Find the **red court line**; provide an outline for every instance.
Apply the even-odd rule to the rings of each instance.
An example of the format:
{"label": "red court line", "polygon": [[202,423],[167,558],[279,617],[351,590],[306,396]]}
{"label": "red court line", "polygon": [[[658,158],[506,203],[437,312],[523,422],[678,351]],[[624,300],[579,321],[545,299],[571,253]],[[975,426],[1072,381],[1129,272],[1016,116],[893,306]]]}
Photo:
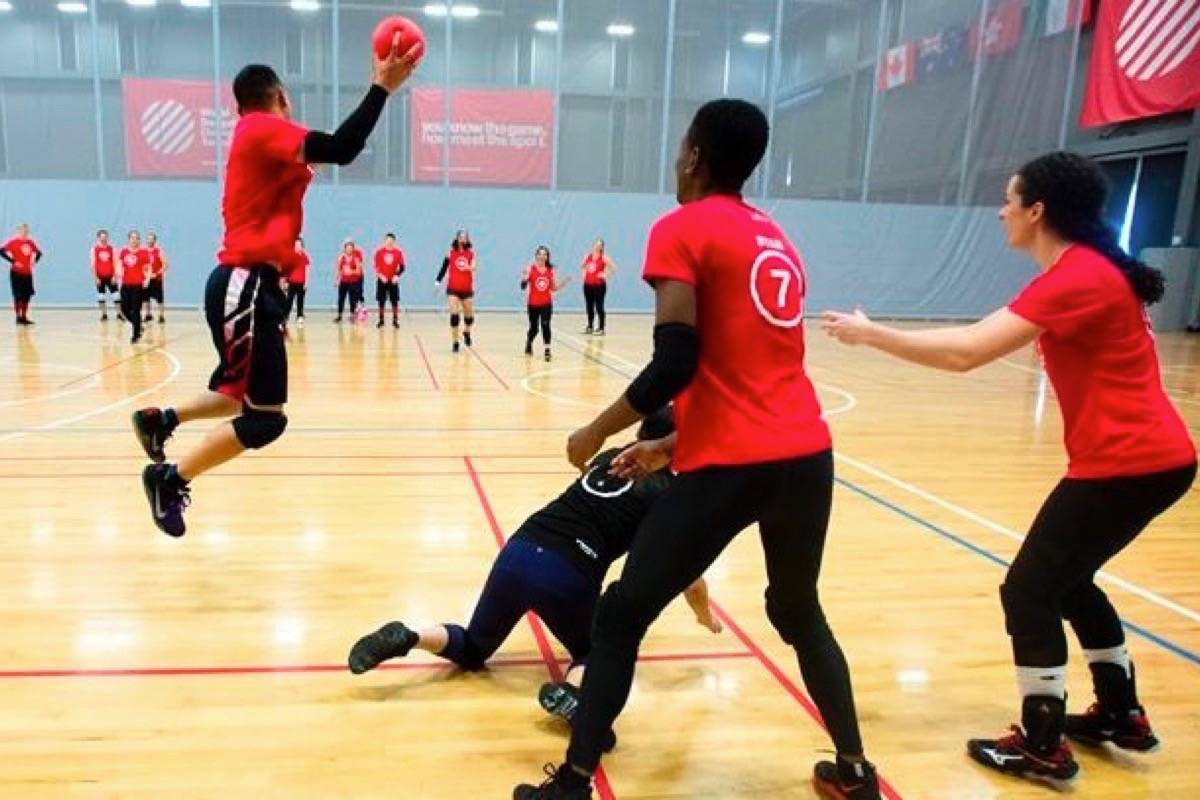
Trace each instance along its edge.
{"label": "red court line", "polygon": [[[779,684],[805,711],[823,730],[827,730],[819,711],[812,701],[733,619],[720,605],[710,599],[710,606],[718,617],[754,656]],[[880,789],[883,795],[890,800],[903,800],[898,792],[879,774]]]}
{"label": "red court line", "polygon": [[506,391],[511,389],[510,387],[500,375],[484,358],[474,347],[467,347],[467,349],[492,375]]}
{"label": "red court line", "polygon": [[424,364],[426,370],[435,390],[440,390],[440,386],[432,367],[422,342],[418,334],[414,334],[414,339]]}
{"label": "red court line", "polygon": [[[412,461],[448,460],[460,463],[464,455],[457,453],[408,453],[399,454],[388,452],[365,454],[332,454],[325,452],[306,455],[289,454],[279,455],[267,453],[253,452],[239,457],[244,461],[340,460],[379,460]],[[63,461],[145,461],[145,455],[125,455],[82,453],[69,453],[50,456],[33,455],[25,456],[0,456],[0,462],[7,461],[33,462],[44,461],[58,462]],[[489,460],[554,460],[566,463],[563,453],[531,454],[508,453],[498,454],[475,454],[473,458]],[[577,473],[574,468],[564,466],[564,470]]]}
{"label": "red court line", "polygon": [[[347,667],[343,664],[269,665],[102,668],[13,670],[0,670],[0,679],[43,678],[178,677],[229,675],[293,674],[334,673],[347,672]],[[646,654],[638,659],[643,662],[684,662],[754,658],[753,652],[745,651]],[[374,671],[433,671],[441,669],[455,670],[455,666],[446,661],[388,662],[377,667]],[[543,667],[547,664],[543,657],[504,657],[489,660],[488,669],[500,668]],[[564,665],[570,662],[566,659],[556,659],[557,664]]]}
{"label": "red court line", "polygon": [[[505,543],[505,538],[495,516],[489,500],[476,471],[470,456],[464,456],[463,461],[498,548],[502,548]],[[561,681],[563,673],[551,650],[548,640],[539,620],[530,612],[527,616],[540,652],[554,681]],[[597,792],[602,800],[615,800],[615,796],[602,765],[594,773],[594,784]]]}
{"label": "red court line", "polygon": [[[461,476],[462,470],[411,470],[405,471],[352,472],[348,471],[301,471],[279,472],[260,471],[250,472],[213,472],[205,475],[206,480],[218,478],[277,477],[365,478],[374,477],[381,478],[435,476]],[[0,473],[0,480],[31,479],[43,480],[85,478],[112,478],[112,472],[68,472],[64,473]],[[558,476],[573,475],[578,477],[578,471],[565,467],[563,469],[534,471],[526,470],[482,470],[480,474],[516,476]]]}

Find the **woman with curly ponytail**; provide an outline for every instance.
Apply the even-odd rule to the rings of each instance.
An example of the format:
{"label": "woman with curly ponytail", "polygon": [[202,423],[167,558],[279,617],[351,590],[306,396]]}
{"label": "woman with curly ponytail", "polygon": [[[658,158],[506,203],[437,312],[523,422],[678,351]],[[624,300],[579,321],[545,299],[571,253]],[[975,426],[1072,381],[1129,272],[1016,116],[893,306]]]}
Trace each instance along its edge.
{"label": "woman with curly ponytail", "polygon": [[[999,591],[1023,699],[1021,722],[1009,736],[967,742],[970,756],[991,769],[1019,776],[1066,781],[1080,770],[1064,737],[1091,745],[1110,742],[1126,750],[1146,753],[1159,745],[1136,692],[1135,675],[1118,614],[1094,580],[1097,571],[1186,493],[1196,476],[1196,450],[1184,422],[1165,393],[1145,307],[1162,299],[1163,274],[1123,252],[1103,216],[1107,192],[1105,177],[1095,162],[1074,153],[1054,152],[1027,163],[1010,178],[1000,216],[1010,247],[1027,253],[1042,270],[1010,304],[974,325],[918,331],[889,328],[857,313],[825,312],[823,325],[830,335],[849,345],[864,344],[917,364],[953,371],[971,370],[1036,341],[1063,413],[1068,472],[1042,506]],[[1061,620],[1069,621],[1080,641],[1092,675],[1096,701],[1085,714],[1065,714],[1067,645]]]}

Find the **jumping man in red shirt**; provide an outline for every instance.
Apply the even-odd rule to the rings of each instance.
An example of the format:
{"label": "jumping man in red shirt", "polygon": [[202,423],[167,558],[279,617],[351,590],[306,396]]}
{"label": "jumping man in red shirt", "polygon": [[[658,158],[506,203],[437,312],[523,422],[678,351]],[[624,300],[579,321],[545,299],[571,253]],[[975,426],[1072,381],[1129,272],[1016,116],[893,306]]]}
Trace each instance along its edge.
{"label": "jumping man in red shirt", "polygon": [[382,328],[384,324],[385,303],[390,301],[392,309],[392,326],[399,329],[399,290],[398,279],[405,269],[405,260],[403,252],[396,244],[396,236],[390,232],[385,235],[384,245],[374,254],[374,265],[377,278],[376,295],[379,311],[377,328]]}
{"label": "jumping man in red shirt", "polygon": [[28,317],[28,310],[30,302],[35,293],[33,277],[34,265],[42,260],[43,254],[37,244],[30,236],[30,230],[28,224],[22,223],[17,226],[16,235],[0,246],[0,257],[10,263],[10,281],[17,326],[30,326],[34,324]]}
{"label": "jumping man in red shirt", "polygon": [[447,293],[453,352],[459,352],[459,324],[461,319],[464,324],[463,339],[467,347],[472,347],[472,327],[475,319],[473,307],[474,289],[474,276],[479,266],[469,234],[466,230],[458,230],[456,234],[448,254],[444,259],[435,284],[439,286],[443,279],[449,276],[447,283]]}
{"label": "jumping man in red shirt", "polygon": [[[588,323],[584,335],[605,335],[606,318],[605,301],[608,280],[616,270],[616,265],[606,253],[604,239],[597,239],[593,244],[592,249],[583,261],[581,267],[584,278],[583,286]],[[598,317],[599,326],[595,326]]]}
{"label": "jumping man in red shirt", "polygon": [[[1062,410],[1069,464],[1066,476],[1045,501],[1008,572],[1000,592],[1022,697],[1021,727],[998,739],[971,739],[967,750],[976,761],[1001,772],[1033,778],[1071,780],[1079,770],[1063,734],[1091,746],[1107,742],[1138,753],[1154,749],[1158,743],[1137,696],[1134,672],[1119,616],[1093,578],[1098,570],[1187,492],[1196,475],[1196,451],[1187,429],[1164,390],[1145,307],[1163,297],[1162,274],[1122,252],[1104,218],[1107,183],[1098,165],[1079,155],[1058,152],[1030,161],[1009,180],[1000,215],[1011,247],[1028,253],[1042,270],[1011,303],[974,325],[918,331],[893,329],[870,321],[865,315],[826,312],[824,325],[830,334],[846,344],[864,344],[924,366],[962,372],[989,363],[1036,340]],[[1061,619],[1071,622],[1089,664],[1097,701],[1084,715],[1065,714],[1067,645]]]}
{"label": "jumping man in red shirt", "polygon": [[535,253],[535,262],[523,269],[520,288],[528,290],[527,305],[529,324],[524,352],[527,356],[532,355],[532,344],[540,327],[543,340],[545,361],[551,361],[551,322],[553,311],[553,295],[570,283],[570,277],[560,282],[556,276],[549,249],[544,245],[538,247]]}
{"label": "jumping man in red shirt", "polygon": [[[387,59],[374,58],[374,81],[361,103],[333,134],[308,130],[290,120],[291,104],[282,82],[268,65],[251,65],[242,69],[232,83],[240,117],[230,146],[223,201],[224,239],[217,266],[210,275],[205,292],[205,313],[219,359],[206,393],[176,408],[139,410],[132,418],[136,435],[153,463],[145,468],[142,479],[155,524],[170,536],[182,536],[186,529],[183,513],[189,499],[188,483],[197,476],[251,449],[263,448],[280,437],[286,428],[287,362],[282,329],[285,300],[280,287],[280,270],[292,260],[295,242],[302,228],[302,199],[314,173],[309,165],[324,163],[349,164],[361,152],[389,97],[413,73],[417,60],[417,46],[402,55],[395,51],[401,35],[397,33]],[[202,442],[175,465],[166,464],[163,446],[178,424],[194,419],[235,416],[211,430]]]}
{"label": "jumping man in red shirt", "polygon": [[118,285],[115,279],[115,254],[113,246],[109,242],[107,230],[102,229],[97,232],[96,242],[91,249],[90,261],[97,293],[97,300],[101,313],[100,319],[105,322],[108,318],[107,307],[108,296],[118,294]]}
{"label": "jumping man in red shirt", "polygon": [[147,235],[146,250],[148,262],[149,279],[145,293],[146,307],[145,323],[153,320],[153,308],[152,303],[157,302],[158,306],[158,323],[165,322],[164,284],[166,272],[169,266],[167,259],[158,242],[158,238],[156,232],[150,231]]}
{"label": "jumping man in red shirt", "polygon": [[143,330],[143,321],[141,312],[147,285],[150,279],[150,263],[148,251],[142,245],[139,232],[133,229],[128,235],[128,244],[119,251],[117,261],[117,278],[120,285],[120,302],[121,316],[132,325],[131,345],[141,341]]}
{"label": "jumping man in red shirt", "polygon": [[[570,461],[581,470],[608,438],[675,398],[676,434],[673,457],[678,476],[642,521],[619,580],[610,584],[597,605],[591,652],[565,763],[540,787],[522,785],[513,792],[515,800],[573,800],[591,797],[590,777],[596,769],[610,728],[628,698],[641,639],[665,606],[703,573],[740,531],[758,522],[768,572],[767,615],[785,641],[794,646],[804,680],[837,747],[837,761],[817,764],[815,781],[822,796],[842,800],[879,799],[875,769],[864,759],[847,664],[821,609],[816,590],[834,486],[831,436],[804,365],[805,345],[803,322],[806,275],[796,249],[769,215],[743,202],[740,189],[766,153],[769,126],[763,111],[743,100],[723,99],[707,103],[697,113],[683,139],[676,166],[678,208],[659,219],[651,229],[644,274],[657,293],[654,358],[616,402],[568,439]],[[617,470],[632,461],[645,467],[647,451],[618,458]]]}

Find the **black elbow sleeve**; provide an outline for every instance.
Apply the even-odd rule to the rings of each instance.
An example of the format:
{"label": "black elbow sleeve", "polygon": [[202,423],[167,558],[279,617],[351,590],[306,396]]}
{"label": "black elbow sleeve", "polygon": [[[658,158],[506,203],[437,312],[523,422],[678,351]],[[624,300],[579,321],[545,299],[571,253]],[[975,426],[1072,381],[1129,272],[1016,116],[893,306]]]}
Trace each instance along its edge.
{"label": "black elbow sleeve", "polygon": [[664,323],[656,326],[654,330],[654,353],[651,361],[634,380],[628,388],[625,395],[626,399],[634,409],[644,416],[651,414],[667,404],[689,385],[698,367],[699,357],[699,337],[694,326],[681,323]]}

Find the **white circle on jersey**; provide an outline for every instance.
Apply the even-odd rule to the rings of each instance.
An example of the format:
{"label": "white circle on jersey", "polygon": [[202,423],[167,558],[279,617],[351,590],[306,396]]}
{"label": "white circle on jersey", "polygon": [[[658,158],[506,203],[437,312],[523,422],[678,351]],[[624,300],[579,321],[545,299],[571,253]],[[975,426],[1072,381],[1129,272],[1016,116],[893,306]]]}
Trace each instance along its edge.
{"label": "white circle on jersey", "polygon": [[797,327],[803,321],[805,278],[803,271],[786,253],[778,250],[764,250],[757,257],[751,270],[750,289],[753,302],[761,315],[774,326],[785,328]]}
{"label": "white circle on jersey", "polygon": [[598,466],[593,468],[580,479],[581,486],[588,493],[594,496],[607,499],[617,497],[629,491],[633,485],[633,481],[613,475],[604,467]]}
{"label": "white circle on jersey", "polygon": [[539,292],[543,292],[547,290],[549,286],[549,282],[547,278],[542,277],[535,280],[535,287]]}

